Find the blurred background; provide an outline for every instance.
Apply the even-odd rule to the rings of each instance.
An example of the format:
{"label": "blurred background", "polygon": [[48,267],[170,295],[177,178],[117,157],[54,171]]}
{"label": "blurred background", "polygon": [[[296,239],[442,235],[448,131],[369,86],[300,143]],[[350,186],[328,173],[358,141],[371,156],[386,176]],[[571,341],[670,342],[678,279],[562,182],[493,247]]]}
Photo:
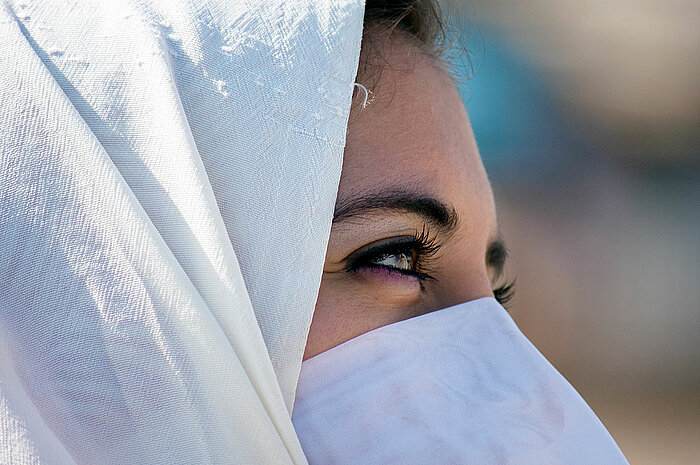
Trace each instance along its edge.
{"label": "blurred background", "polygon": [[485,164],[495,191],[501,227],[511,253],[510,275],[517,278],[517,294],[509,309],[522,330],[578,390],[603,420],[632,465],[700,464],[700,3],[696,0],[564,0],[554,1],[474,0],[460,3],[462,29],[466,31],[468,54],[460,57],[461,88]]}

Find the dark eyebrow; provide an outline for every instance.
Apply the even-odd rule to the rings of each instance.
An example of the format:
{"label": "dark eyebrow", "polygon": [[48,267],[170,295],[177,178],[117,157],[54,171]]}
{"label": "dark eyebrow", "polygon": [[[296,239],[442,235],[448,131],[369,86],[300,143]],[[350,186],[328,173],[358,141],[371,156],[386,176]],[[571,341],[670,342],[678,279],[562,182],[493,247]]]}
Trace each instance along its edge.
{"label": "dark eyebrow", "polygon": [[500,278],[503,273],[505,263],[508,257],[508,250],[502,238],[500,236],[495,239],[489,244],[486,255],[486,265],[493,268],[494,272],[494,279]]}
{"label": "dark eyebrow", "polygon": [[339,199],[336,205],[333,221],[334,223],[370,213],[374,211],[391,210],[416,214],[446,232],[451,232],[455,230],[460,219],[454,208],[432,197],[423,194],[402,190],[386,190],[376,193],[368,193],[344,199]]}

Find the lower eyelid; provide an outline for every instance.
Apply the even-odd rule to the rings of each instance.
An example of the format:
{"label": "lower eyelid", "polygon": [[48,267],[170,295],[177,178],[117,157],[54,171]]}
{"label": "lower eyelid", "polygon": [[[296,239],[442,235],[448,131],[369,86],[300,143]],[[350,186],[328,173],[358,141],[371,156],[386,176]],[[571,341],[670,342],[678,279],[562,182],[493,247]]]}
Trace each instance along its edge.
{"label": "lower eyelid", "polygon": [[416,277],[386,267],[376,266],[361,266],[351,272],[352,285],[361,295],[365,295],[372,304],[372,308],[383,309],[391,308],[396,309],[405,308],[419,303],[425,289],[422,281]]}
{"label": "lower eyelid", "polygon": [[401,271],[397,269],[393,269],[389,267],[378,265],[372,266],[362,266],[352,271],[373,279],[381,279],[385,281],[405,284],[406,282],[415,283],[419,283],[420,281],[419,277]]}

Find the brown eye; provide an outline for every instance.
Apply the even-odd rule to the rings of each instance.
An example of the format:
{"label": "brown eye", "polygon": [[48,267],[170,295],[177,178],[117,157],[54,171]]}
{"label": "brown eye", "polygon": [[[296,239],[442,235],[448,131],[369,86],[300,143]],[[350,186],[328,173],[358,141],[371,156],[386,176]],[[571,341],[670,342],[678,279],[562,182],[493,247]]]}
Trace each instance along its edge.
{"label": "brown eye", "polygon": [[387,254],[371,262],[377,265],[390,268],[407,271],[412,271],[415,267],[415,254],[408,252],[399,252],[401,253]]}
{"label": "brown eye", "polygon": [[385,272],[401,274],[415,278],[419,280],[434,279],[429,273],[431,261],[440,246],[435,240],[430,238],[425,228],[423,233],[408,237],[394,238],[370,245],[350,255],[347,259],[346,271],[351,272],[362,270],[384,270]]}

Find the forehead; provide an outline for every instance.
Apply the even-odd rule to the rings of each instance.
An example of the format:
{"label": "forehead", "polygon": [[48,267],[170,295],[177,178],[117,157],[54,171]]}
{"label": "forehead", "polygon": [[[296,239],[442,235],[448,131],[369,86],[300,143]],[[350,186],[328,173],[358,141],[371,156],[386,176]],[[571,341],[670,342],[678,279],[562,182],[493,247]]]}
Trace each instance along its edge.
{"label": "forehead", "polygon": [[361,90],[355,100],[351,113],[339,196],[360,194],[364,192],[395,187],[422,192],[454,206],[459,213],[471,217],[478,215],[489,230],[495,231],[495,213],[491,191],[477,148],[466,111],[452,79],[436,60],[408,41],[402,40],[384,44],[378,48],[375,43],[371,52],[364,51],[361,60],[366,60],[357,81],[371,90],[371,101],[364,109],[361,104],[364,96]]}

